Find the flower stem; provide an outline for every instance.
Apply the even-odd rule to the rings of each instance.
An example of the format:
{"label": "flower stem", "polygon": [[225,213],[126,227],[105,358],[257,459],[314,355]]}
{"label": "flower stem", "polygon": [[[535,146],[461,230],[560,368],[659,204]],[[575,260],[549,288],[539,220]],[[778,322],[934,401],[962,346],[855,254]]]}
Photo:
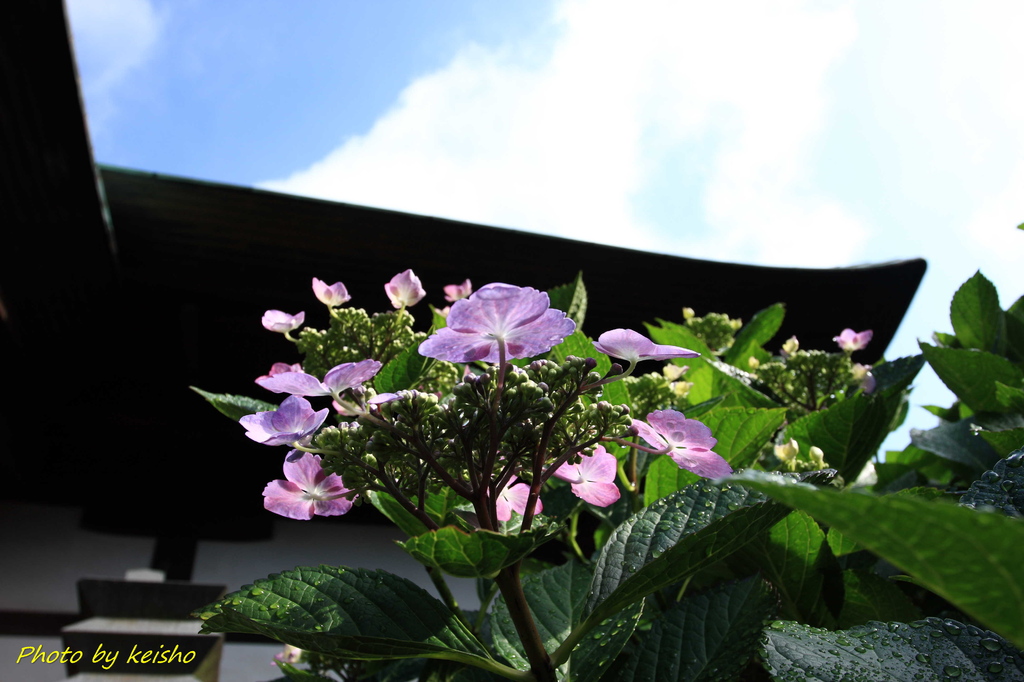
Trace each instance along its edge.
{"label": "flower stem", "polygon": [[538,682],[557,682],[555,668],[542,642],[525,597],[519,577],[521,561],[501,570],[495,579],[501,592],[530,664],[532,672]]}

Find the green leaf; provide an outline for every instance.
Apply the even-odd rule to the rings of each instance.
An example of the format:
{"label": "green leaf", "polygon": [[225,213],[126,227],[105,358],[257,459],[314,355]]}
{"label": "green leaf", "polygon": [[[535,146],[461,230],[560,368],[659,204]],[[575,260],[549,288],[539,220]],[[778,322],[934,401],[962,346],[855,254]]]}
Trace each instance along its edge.
{"label": "green leaf", "polygon": [[1024,428],[1017,428],[999,431],[983,431],[978,434],[985,440],[1000,457],[1006,457],[1014,451],[1024,446]]}
{"label": "green leaf", "polygon": [[859,394],[835,404],[824,410],[809,413],[789,425],[785,432],[785,439],[795,439],[804,453],[814,446],[821,449],[829,466],[836,469],[845,480],[853,481],[886,438],[898,405],[897,401],[883,397]]}
{"label": "green leaf", "polygon": [[759,490],[792,507],[805,511],[914,577],[916,581],[943,597],[969,615],[1020,645],[1024,643],[1024,586],[1018,578],[1019,569],[1024,563],[1024,523],[998,514],[981,512],[937,501],[926,501],[911,495],[880,497],[815,488],[749,470],[733,477],[735,481]]}
{"label": "green leaf", "polygon": [[983,351],[934,347],[924,343],[920,344],[926,359],[946,386],[955,393],[960,400],[976,412],[984,411],[1003,412],[1008,411],[997,399],[995,388],[996,382],[1002,383],[1008,386],[1019,386],[1024,378],[1020,370],[1005,358]]}
{"label": "green leaf", "polygon": [[925,364],[925,360],[923,354],[901,358],[891,361],[882,363],[871,368],[871,372],[876,381],[875,394],[881,394],[892,395],[907,388]]}
{"label": "green leaf", "polygon": [[415,389],[419,387],[435,360],[418,354],[418,346],[414,345],[404,350],[395,358],[383,366],[374,378],[374,388],[380,393]]}
{"label": "green leaf", "polygon": [[1007,385],[997,381],[995,384],[996,400],[1009,412],[1015,412],[1024,414],[1024,389]]}
{"label": "green leaf", "polygon": [[774,337],[781,325],[785,316],[785,306],[781,303],[777,303],[756,313],[750,320],[737,334],[732,347],[727,350],[723,357],[724,361],[742,368],[746,367],[747,359],[753,355]]}
{"label": "green leaf", "polygon": [[610,682],[646,680],[689,682],[733,682],[740,679],[741,671],[758,650],[765,623],[772,617],[776,602],[769,586],[758,578],[750,578],[742,581],[723,584],[674,604],[656,620],[650,630],[640,636],[640,640],[630,656],[621,658],[606,679]]}
{"label": "green leaf", "polygon": [[233,593],[193,614],[203,619],[202,633],[229,632],[260,634],[308,651],[360,660],[389,659],[417,657],[446,659],[496,670],[508,670],[492,659],[483,645],[446,606],[410,581],[385,572],[322,565],[318,568],[302,567],[271,576]]}
{"label": "green leaf", "polygon": [[974,481],[966,493],[961,497],[960,504],[967,507],[974,508],[987,506],[999,509],[1009,516],[1016,517],[1024,517],[1024,465],[1024,447],[996,463],[991,470],[984,473],[978,480]]}
{"label": "green leaf", "polygon": [[926,431],[911,429],[911,441],[916,447],[967,467],[974,477],[991,467],[999,459],[995,450],[972,430],[974,420],[969,417],[956,422],[940,422],[939,426]]}
{"label": "green leaf", "polygon": [[[391,495],[383,492],[369,490],[366,494],[374,507],[400,528],[403,532],[412,537],[419,536],[429,531],[417,517],[408,511]],[[440,526],[455,524],[452,512],[467,502],[458,496],[452,488],[443,488],[439,491],[428,493],[424,510],[431,519]]]}
{"label": "green leaf", "polygon": [[758,494],[741,486],[700,482],[657,501],[628,518],[614,531],[599,555],[587,605],[588,622],[598,622],[651,593],[678,581],[731,554],[782,519],[787,514]]}
{"label": "green leaf", "polygon": [[505,535],[486,530],[477,530],[469,534],[456,526],[445,526],[436,531],[431,531],[398,544],[416,559],[425,565],[436,567],[453,576],[466,578],[493,577],[499,570],[520,560],[551,537],[553,530],[549,527],[536,528],[524,533]]}
{"label": "green leaf", "polygon": [[[538,632],[546,650],[552,653],[567,639],[572,628],[580,622],[592,577],[591,569],[576,562],[569,563],[527,576],[522,581],[523,590],[532,613]],[[641,601],[597,627],[590,637],[583,640],[559,668],[560,677],[576,682],[595,681],[602,675],[632,634],[642,609]],[[490,621],[495,649],[514,666],[522,670],[529,670],[529,664],[503,598],[498,598]]]}
{"label": "green leaf", "polygon": [[216,394],[205,391],[193,386],[189,386],[192,390],[206,399],[217,410],[234,421],[238,421],[241,417],[263,411],[274,411],[278,410],[278,405],[249,397],[226,394]]}
{"label": "green leaf", "polygon": [[1007,343],[1006,354],[1009,359],[1019,363],[1024,362],[1024,296],[1005,312],[1004,318],[1006,326],[1006,335]]}
{"label": "green leaf", "polygon": [[871,621],[893,621],[908,622],[921,618],[920,612],[898,586],[889,580],[869,571],[851,569],[842,572],[844,595],[843,607],[836,624],[838,628],[848,628],[865,624]]}
{"label": "green leaf", "polygon": [[[825,541],[825,535],[813,518],[802,512],[796,512],[787,516],[764,534],[740,550],[729,564],[743,566],[742,575],[757,570],[778,590],[781,599],[782,617],[822,625],[825,612],[822,591],[826,572],[835,561]],[[834,573],[840,573],[836,564]]]}
{"label": "green leaf", "polygon": [[572,283],[558,286],[548,290],[551,307],[564,312],[576,323],[577,330],[582,329],[588,304],[587,293],[583,281],[582,270]]}
{"label": "green leaf", "polygon": [[431,312],[432,320],[431,333],[447,326],[447,318],[436,308],[432,305],[429,306]]}
{"label": "green leaf", "polygon": [[834,682],[840,680],[893,680],[965,680],[1000,682],[1020,678],[1024,673],[1024,657],[1002,638],[994,633],[946,619],[930,618],[909,624],[896,622],[884,623],[876,622],[836,632],[827,631],[792,622],[778,621],[767,629],[763,654],[769,673],[777,680]]}
{"label": "green leaf", "polygon": [[963,347],[1001,354],[1005,351],[1006,331],[1003,312],[1000,306],[998,294],[995,286],[986,278],[979,271],[962,285],[953,297],[950,310],[950,319],[957,338]]}
{"label": "green leaf", "polygon": [[[712,411],[702,416],[700,421],[711,429],[712,433],[718,441],[714,450],[736,469],[745,468],[753,463],[761,449],[785,420],[786,412],[785,408],[765,409],[742,407],[724,407]],[[699,480],[699,476],[679,467],[670,457],[656,457],[651,463],[645,480],[644,499],[646,505]]]}
{"label": "green leaf", "polygon": [[829,528],[826,539],[834,556],[839,557],[846,556],[862,549],[857,543],[851,540],[834,528]]}
{"label": "green leaf", "polygon": [[623,404],[632,406],[632,399],[628,387],[624,381],[615,381],[604,385],[602,388],[602,399],[614,405],[618,405]]}
{"label": "green leaf", "polygon": [[276,664],[285,674],[287,679],[293,682],[335,682],[334,679],[322,676],[310,671],[297,668],[283,661],[277,661]]}

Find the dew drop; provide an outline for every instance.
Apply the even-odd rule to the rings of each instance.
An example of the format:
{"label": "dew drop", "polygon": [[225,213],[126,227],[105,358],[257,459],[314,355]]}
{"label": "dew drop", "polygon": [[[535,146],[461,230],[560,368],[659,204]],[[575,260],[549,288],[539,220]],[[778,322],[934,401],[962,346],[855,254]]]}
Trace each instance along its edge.
{"label": "dew drop", "polygon": [[1006,459],[1006,465],[1012,467],[1016,468],[1021,466],[1024,462],[1024,451],[1015,453]]}
{"label": "dew drop", "polygon": [[948,634],[956,636],[960,634],[962,629],[960,625],[954,621],[946,620],[943,624],[943,628]]}
{"label": "dew drop", "polygon": [[999,673],[1003,671],[1003,665],[999,663],[992,663],[987,666],[987,671],[991,673]]}
{"label": "dew drop", "polygon": [[254,587],[249,593],[253,596],[258,596],[264,594],[265,591],[263,589]]}
{"label": "dew drop", "polygon": [[1008,492],[1012,491],[1015,486],[1015,482],[1009,479],[1005,479],[1000,483],[1000,487],[1003,491]]}
{"label": "dew drop", "polygon": [[1000,475],[994,471],[990,470],[984,473],[981,477],[981,482],[988,484],[994,484],[1000,480]]}
{"label": "dew drop", "polygon": [[916,655],[916,660],[921,663],[929,663],[930,659],[929,655],[922,653]]}
{"label": "dew drop", "polygon": [[985,638],[980,640],[980,645],[986,649],[990,651],[998,651],[1002,648],[1000,642],[992,638]]}
{"label": "dew drop", "polygon": [[960,677],[962,670],[957,666],[950,665],[943,667],[943,673],[950,677]]}

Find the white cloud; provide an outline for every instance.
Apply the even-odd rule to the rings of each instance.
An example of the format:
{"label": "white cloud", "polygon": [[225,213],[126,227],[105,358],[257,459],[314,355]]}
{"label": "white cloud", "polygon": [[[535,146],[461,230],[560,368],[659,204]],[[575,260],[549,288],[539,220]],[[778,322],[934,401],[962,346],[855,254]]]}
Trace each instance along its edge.
{"label": "white cloud", "polygon": [[145,63],[152,54],[160,36],[163,22],[149,0],[67,0],[67,5],[77,62],[86,101],[89,107],[89,121],[94,130],[108,119],[115,109],[114,98],[115,91],[131,73]]}
{"label": "white cloud", "polygon": [[[810,161],[828,109],[826,75],[857,35],[853,14],[845,4],[823,10],[804,2],[727,4],[652,0],[623,9],[621,2],[605,0],[567,0],[558,5],[554,18],[561,30],[543,59],[521,57],[522,49],[504,51],[468,46],[444,69],[415,80],[367,133],[353,137],[311,167],[260,186],[275,190],[686,255],[796,265],[835,265],[860,257],[869,231],[835,200],[817,193],[810,182]],[[678,183],[702,182],[703,205],[689,217],[686,231],[675,231],[640,217],[635,198],[670,161],[691,169]],[[693,143],[714,138],[710,159],[693,157]],[[803,241],[801,250],[778,248],[780,234]],[[822,224],[842,230],[844,249],[836,250],[835,233],[821,231]]]}

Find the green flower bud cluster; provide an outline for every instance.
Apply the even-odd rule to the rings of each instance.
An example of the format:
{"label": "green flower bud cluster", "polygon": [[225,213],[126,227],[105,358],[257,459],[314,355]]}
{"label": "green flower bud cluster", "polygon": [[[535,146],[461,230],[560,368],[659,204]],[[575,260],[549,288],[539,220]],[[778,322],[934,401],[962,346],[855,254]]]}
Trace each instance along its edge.
{"label": "green flower bud cluster", "polygon": [[390,311],[369,316],[364,309],[343,307],[332,309],[329,329],[325,330],[304,328],[298,336],[297,349],[305,355],[302,363],[303,371],[321,377],[329,370],[339,364],[373,358],[385,365],[410,346],[418,345],[426,338],[426,334],[414,332],[412,328],[414,320],[411,314],[405,310]]}
{"label": "green flower bud cluster", "polygon": [[826,408],[836,402],[848,391],[856,387],[851,361],[848,353],[831,353],[815,350],[808,351],[798,350],[787,358],[759,364],[756,375],[762,386],[768,389],[784,404],[801,414]]}
{"label": "green flower bud cluster", "polygon": [[654,411],[676,407],[677,395],[673,389],[672,382],[662,373],[651,373],[643,375],[627,377],[623,380],[629,392],[636,415],[641,418]]}
{"label": "green flower bud cluster", "polygon": [[735,333],[742,327],[742,319],[731,319],[727,315],[719,313],[709,313],[703,317],[687,317],[685,321],[688,328],[710,348],[717,354],[721,354],[733,345]]}
{"label": "green flower bud cluster", "polygon": [[367,451],[366,442],[368,435],[363,425],[356,423],[342,423],[341,425],[323,428],[314,438],[313,445],[316,449],[329,453],[323,455],[321,463],[325,472],[338,474],[344,481],[347,488],[355,490],[380,490],[381,488],[375,473],[378,469],[379,463],[375,455]]}

